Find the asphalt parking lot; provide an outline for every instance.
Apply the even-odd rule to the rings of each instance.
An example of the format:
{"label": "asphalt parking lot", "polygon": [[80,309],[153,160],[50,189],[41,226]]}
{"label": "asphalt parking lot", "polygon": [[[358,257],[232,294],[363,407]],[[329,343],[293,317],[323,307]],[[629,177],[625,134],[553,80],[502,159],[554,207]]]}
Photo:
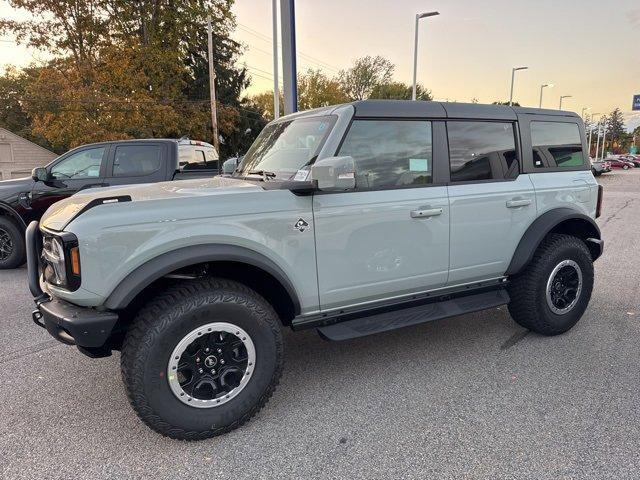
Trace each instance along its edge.
{"label": "asphalt parking lot", "polygon": [[119,375],[119,355],[97,361],[85,357],[73,348],[60,345],[30,321],[32,306],[24,269],[0,272],[0,400],[0,479],[30,478],[209,478],[404,478],[631,479],[640,476],[640,256],[640,169],[603,175],[599,180],[605,187],[604,213],[598,221],[606,242],[605,254],[596,264],[596,281],[591,304],[581,322],[569,333],[555,338],[544,338],[519,328],[502,308],[342,343],[326,343],[314,332],[286,333],[286,366],[280,385],[268,406],[247,425],[224,436],[197,443],[173,441],[153,433],[139,421],[128,404]]}

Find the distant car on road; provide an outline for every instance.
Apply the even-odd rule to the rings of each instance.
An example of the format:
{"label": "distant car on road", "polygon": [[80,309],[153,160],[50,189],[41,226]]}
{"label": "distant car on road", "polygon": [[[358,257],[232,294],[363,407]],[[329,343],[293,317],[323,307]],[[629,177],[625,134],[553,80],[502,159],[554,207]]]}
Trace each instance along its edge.
{"label": "distant car on road", "polygon": [[0,181],[0,269],[15,268],[25,262],[24,232],[30,221],[39,220],[49,206],[82,190],[90,188],[161,182],[165,181],[212,177],[218,174],[218,155],[214,147],[208,143],[186,139],[146,139],[138,140],[113,141],[80,146],[62,155],[46,166],[34,169],[31,177]]}
{"label": "distant car on road", "polygon": [[603,173],[607,173],[611,171],[611,166],[610,162],[606,161],[597,161],[590,157],[591,169],[594,176],[599,176]]}
{"label": "distant car on road", "polygon": [[630,155],[624,155],[619,157],[621,158],[619,159],[633,163],[635,167],[640,167],[640,156]]}
{"label": "distant car on road", "polygon": [[617,158],[611,157],[606,159],[607,162],[609,162],[611,167],[614,168],[620,168],[624,170],[627,170],[636,166],[633,163],[620,158]]}

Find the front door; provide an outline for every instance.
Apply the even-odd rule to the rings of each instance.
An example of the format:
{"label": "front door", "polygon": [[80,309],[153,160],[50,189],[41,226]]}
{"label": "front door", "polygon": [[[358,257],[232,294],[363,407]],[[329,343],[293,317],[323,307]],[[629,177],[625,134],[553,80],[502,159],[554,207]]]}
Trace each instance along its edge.
{"label": "front door", "polygon": [[52,204],[70,196],[82,189],[104,186],[105,161],[109,145],[96,145],[78,149],[67,155],[62,157],[48,168],[49,179],[44,182],[34,182],[29,201],[31,219],[39,219]]}
{"label": "front door", "polygon": [[315,194],[313,202],[320,304],[323,311],[382,300],[400,299],[412,294],[444,286],[447,281],[449,258],[449,209],[446,186],[434,184],[432,122],[424,120],[355,120],[352,124],[338,154],[353,156],[356,166],[356,191]]}

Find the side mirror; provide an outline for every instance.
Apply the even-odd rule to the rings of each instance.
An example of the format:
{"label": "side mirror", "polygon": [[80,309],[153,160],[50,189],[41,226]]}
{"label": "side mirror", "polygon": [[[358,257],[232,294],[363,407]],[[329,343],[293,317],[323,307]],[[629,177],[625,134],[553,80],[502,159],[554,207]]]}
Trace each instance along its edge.
{"label": "side mirror", "polygon": [[311,168],[310,180],[317,182],[317,188],[322,191],[341,191],[354,189],[356,185],[355,176],[355,162],[351,156],[343,156],[341,157],[331,157],[320,160],[314,163]]}
{"label": "side mirror", "polygon": [[227,160],[223,163],[222,170],[223,174],[228,175],[233,174],[233,173],[237,167],[238,163],[238,159],[234,157]]}
{"label": "side mirror", "polygon": [[46,168],[42,167],[37,167],[32,170],[32,179],[37,182],[40,181],[44,182],[48,180],[49,178]]}

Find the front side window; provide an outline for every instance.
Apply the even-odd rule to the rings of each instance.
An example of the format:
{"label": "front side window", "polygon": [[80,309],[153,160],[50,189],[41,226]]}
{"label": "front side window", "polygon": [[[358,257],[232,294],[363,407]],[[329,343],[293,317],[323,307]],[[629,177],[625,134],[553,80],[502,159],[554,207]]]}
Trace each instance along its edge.
{"label": "front side window", "polygon": [[100,174],[100,168],[102,160],[106,147],[103,146],[84,150],[73,154],[58,163],[52,167],[50,174],[53,179],[69,179],[99,178]]}
{"label": "front side window", "polygon": [[447,123],[450,158],[450,173],[452,182],[491,180],[517,177],[519,164],[515,141],[514,124],[505,122],[451,121]]}
{"label": "front side window", "polygon": [[159,170],[161,166],[160,145],[123,145],[116,147],[113,168],[113,177],[132,176],[142,176],[151,174]]}
{"label": "front side window", "polygon": [[531,131],[532,144],[534,151],[534,159],[536,151],[539,158],[541,155],[547,158],[549,165],[566,168],[569,167],[578,167],[584,165],[585,161],[578,124],[572,123],[531,121],[530,125]]}
{"label": "front side window", "polygon": [[272,123],[266,126],[254,142],[236,171],[235,175],[245,177],[251,175],[256,175],[264,178],[288,180],[295,176],[297,171],[313,163],[337,118],[333,116],[322,116],[303,118],[287,121]]}
{"label": "front side window", "polygon": [[433,155],[431,122],[418,120],[413,121],[393,120],[355,120],[352,125],[340,149],[339,155],[350,156],[354,159],[356,170],[356,185],[358,189],[388,189],[432,183],[432,163]]}

